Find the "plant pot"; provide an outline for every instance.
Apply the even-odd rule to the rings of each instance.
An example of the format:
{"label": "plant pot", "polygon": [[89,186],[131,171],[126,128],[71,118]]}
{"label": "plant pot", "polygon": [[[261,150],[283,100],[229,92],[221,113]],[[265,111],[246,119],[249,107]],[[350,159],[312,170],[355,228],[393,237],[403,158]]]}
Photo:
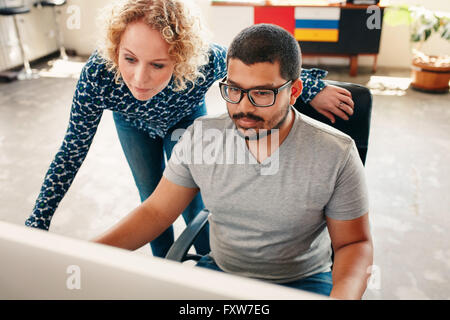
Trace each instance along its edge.
{"label": "plant pot", "polygon": [[434,63],[424,62],[419,59],[414,59],[412,63],[411,72],[411,76],[412,80],[411,85],[412,88],[417,89],[421,91],[431,92],[442,93],[448,92],[449,88],[450,74],[450,67],[447,63],[440,65],[432,64]]}

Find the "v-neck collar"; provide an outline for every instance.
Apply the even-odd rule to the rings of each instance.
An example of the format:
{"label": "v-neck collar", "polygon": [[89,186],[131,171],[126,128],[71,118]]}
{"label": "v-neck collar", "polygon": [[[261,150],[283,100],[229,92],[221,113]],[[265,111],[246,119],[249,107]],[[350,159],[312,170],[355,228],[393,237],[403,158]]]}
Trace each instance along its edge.
{"label": "v-neck collar", "polygon": [[295,135],[295,131],[297,130],[298,124],[299,114],[294,108],[290,109],[294,112],[294,122],[288,134],[284,140],[278,148],[268,157],[261,162],[259,162],[249,149],[247,145],[244,137],[238,133],[236,127],[233,128],[236,130],[236,135],[240,138],[238,139],[240,146],[241,150],[244,150],[246,159],[249,159],[249,163],[254,165],[257,168],[268,166],[274,159],[279,159],[279,158],[287,147],[285,146],[288,145]]}

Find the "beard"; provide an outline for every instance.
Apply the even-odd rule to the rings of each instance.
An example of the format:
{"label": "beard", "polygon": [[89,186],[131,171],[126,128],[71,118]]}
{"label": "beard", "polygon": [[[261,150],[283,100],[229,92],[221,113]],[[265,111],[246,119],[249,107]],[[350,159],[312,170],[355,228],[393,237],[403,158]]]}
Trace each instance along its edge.
{"label": "beard", "polygon": [[[236,121],[242,118],[246,118],[260,122],[265,123],[266,121],[262,118],[253,114],[249,113],[246,114],[241,112],[233,115],[232,116],[228,110],[229,117],[234,121],[237,131],[240,136],[246,140],[258,140],[268,136],[272,134],[272,130],[277,130],[285,123],[291,109],[291,105],[288,104],[278,113],[278,117],[275,119],[279,119],[276,123],[274,118],[267,121],[269,125],[269,129],[261,128],[247,128],[239,127],[236,123]],[[250,131],[250,134],[243,133],[239,128]],[[272,123],[275,123],[275,125],[271,126]]]}

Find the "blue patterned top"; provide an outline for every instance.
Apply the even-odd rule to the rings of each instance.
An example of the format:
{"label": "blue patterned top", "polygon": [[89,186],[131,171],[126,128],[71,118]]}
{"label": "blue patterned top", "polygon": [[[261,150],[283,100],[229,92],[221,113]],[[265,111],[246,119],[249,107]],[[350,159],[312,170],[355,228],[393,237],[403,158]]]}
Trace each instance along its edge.
{"label": "blue patterned top", "polygon": [[328,72],[317,68],[313,68],[311,69],[302,69],[301,75],[300,77],[303,83],[303,88],[302,92],[300,96],[301,100],[306,103],[310,103],[310,102],[326,85],[322,79],[327,76]]}
{"label": "blue patterned top", "polygon": [[[204,102],[205,94],[214,82],[226,76],[226,48],[218,45],[211,45],[209,56],[209,61],[201,70],[206,79],[199,79],[195,85],[189,84],[186,90],[175,92],[172,78],[167,87],[148,101],[140,101],[135,98],[123,82],[116,85],[113,72],[108,71],[104,61],[97,52],[93,53],[82,70],[74,95],[68,128],[62,144],[47,172],[33,211],[30,217],[24,222],[28,226],[48,230],[52,216],[60,202],[69,188],[88,152],[104,110],[109,110],[123,114],[125,119],[139,129],[148,133],[150,137],[164,137],[171,127],[178,123],[181,119],[195,112]],[[302,70],[302,79],[304,83],[304,89],[301,98],[308,103],[326,85],[320,80],[327,72],[318,69]]]}

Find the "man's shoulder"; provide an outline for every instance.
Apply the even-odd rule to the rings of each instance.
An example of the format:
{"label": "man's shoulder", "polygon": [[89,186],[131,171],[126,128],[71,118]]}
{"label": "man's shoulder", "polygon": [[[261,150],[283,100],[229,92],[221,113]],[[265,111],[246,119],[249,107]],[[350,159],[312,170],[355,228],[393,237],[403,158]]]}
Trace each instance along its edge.
{"label": "man's shoulder", "polygon": [[350,136],[335,128],[331,126],[300,113],[301,112],[296,111],[299,119],[298,124],[302,129],[297,131],[302,137],[302,141],[308,141],[319,146],[323,148],[329,148],[348,149],[351,144],[353,144],[353,140]]}
{"label": "man's shoulder", "polygon": [[330,138],[348,142],[352,140],[350,136],[335,128],[329,125],[312,118],[301,113],[297,111],[299,115],[300,121],[304,124],[306,129],[319,134],[330,137]]}

